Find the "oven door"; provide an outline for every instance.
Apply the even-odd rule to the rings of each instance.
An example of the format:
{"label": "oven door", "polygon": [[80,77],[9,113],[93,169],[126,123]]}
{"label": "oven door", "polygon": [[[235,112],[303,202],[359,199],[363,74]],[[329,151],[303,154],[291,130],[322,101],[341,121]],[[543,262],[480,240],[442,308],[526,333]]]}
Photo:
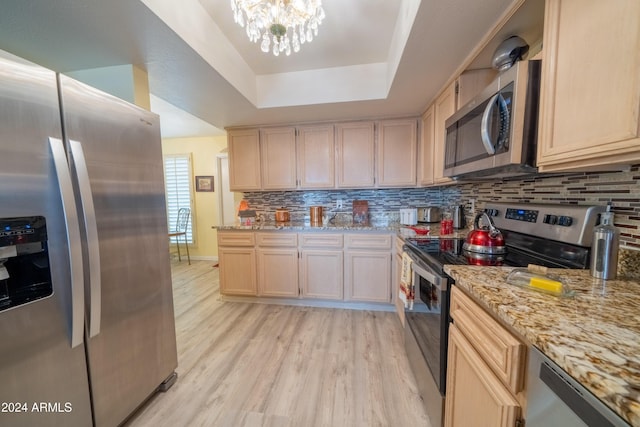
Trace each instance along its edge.
{"label": "oven door", "polygon": [[415,290],[415,298],[413,310],[405,309],[406,324],[405,329],[405,346],[408,358],[432,425],[437,426],[442,425],[445,391],[449,296],[448,285],[448,280],[434,273],[430,268],[421,265],[414,260],[413,267]]}

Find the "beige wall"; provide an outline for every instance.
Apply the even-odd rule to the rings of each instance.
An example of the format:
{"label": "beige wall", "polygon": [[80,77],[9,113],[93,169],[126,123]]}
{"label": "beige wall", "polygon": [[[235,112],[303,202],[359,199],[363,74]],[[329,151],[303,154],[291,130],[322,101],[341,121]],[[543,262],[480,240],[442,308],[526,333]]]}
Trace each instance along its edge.
{"label": "beige wall", "polygon": [[196,241],[195,245],[190,246],[190,256],[195,259],[217,259],[217,233],[211,227],[218,224],[218,197],[219,183],[217,177],[217,155],[228,146],[226,136],[218,136],[214,137],[176,138],[162,140],[162,146],[163,154],[186,154],[191,153],[192,161],[192,175],[214,176],[214,192],[195,192],[195,184],[192,180],[195,198],[194,203],[195,210],[192,216],[192,220],[195,227]]}

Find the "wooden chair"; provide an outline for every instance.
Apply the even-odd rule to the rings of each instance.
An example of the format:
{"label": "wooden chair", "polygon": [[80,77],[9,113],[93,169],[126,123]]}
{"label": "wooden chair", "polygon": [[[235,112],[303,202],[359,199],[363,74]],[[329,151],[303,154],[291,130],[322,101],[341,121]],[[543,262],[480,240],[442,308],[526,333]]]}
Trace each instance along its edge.
{"label": "wooden chair", "polygon": [[181,263],[180,243],[179,245],[180,236],[183,236],[188,260],[188,264],[190,265],[190,257],[187,237],[187,233],[188,225],[190,218],[190,208],[179,208],[178,213],[175,229],[169,231],[168,235],[170,239],[175,236],[179,260]]}

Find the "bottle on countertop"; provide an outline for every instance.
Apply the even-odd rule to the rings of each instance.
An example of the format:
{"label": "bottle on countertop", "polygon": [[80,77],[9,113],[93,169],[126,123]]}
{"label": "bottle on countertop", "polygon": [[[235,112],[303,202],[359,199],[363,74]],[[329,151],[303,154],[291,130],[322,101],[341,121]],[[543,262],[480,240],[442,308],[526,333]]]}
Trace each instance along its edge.
{"label": "bottle on countertop", "polygon": [[594,228],[591,258],[591,276],[602,279],[615,279],[617,274],[619,238],[619,231],[614,225],[614,214],[611,210],[611,205],[609,202],[605,212],[601,214],[601,220],[599,225]]}

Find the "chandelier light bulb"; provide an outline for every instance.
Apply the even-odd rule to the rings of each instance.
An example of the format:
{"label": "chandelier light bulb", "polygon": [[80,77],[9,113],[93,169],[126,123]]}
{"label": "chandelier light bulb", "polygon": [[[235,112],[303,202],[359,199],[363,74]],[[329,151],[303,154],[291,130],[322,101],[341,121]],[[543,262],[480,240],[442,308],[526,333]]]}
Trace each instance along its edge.
{"label": "chandelier light bulb", "polygon": [[[246,27],[247,36],[251,42],[256,42],[261,38],[260,49],[267,54],[270,50],[275,56],[279,56],[280,52],[290,55],[291,51],[298,52],[302,44],[313,41],[314,36],[318,36],[318,27],[326,16],[321,4],[321,0],[231,0],[231,6],[234,16],[234,21],[242,27]],[[270,38],[273,38],[273,47],[270,46]]]}

